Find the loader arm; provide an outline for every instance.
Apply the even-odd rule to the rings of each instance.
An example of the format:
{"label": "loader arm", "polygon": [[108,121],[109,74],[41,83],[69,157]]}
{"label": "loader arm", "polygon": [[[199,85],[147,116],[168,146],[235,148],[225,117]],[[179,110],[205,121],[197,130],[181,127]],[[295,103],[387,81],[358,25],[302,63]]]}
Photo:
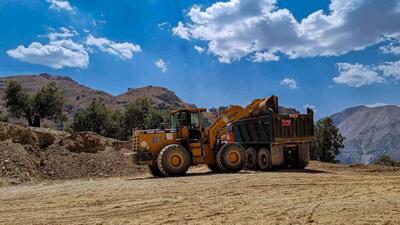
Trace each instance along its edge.
{"label": "loader arm", "polygon": [[278,113],[278,100],[276,96],[271,96],[271,97],[260,99],[255,99],[248,105],[244,108],[238,105],[230,106],[228,109],[224,110],[222,114],[206,129],[206,133],[208,137],[208,141],[210,148],[214,149],[218,139],[226,133],[226,125],[233,122],[250,116],[254,116],[262,114],[266,110],[270,109],[277,113]]}

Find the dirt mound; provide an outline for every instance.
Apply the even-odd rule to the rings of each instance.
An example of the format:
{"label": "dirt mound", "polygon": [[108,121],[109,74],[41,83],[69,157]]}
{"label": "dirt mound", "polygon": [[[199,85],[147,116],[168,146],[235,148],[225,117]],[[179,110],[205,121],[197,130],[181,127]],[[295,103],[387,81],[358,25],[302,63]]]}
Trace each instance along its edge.
{"label": "dirt mound", "polygon": [[0,142],[0,151],[1,149],[0,158],[0,166],[1,176],[8,178],[9,183],[19,183],[23,181],[29,181],[37,175],[36,166],[36,162],[35,158],[30,156],[29,152],[20,144],[12,143],[10,140],[6,141]]}
{"label": "dirt mound", "polygon": [[106,150],[106,146],[111,146],[117,149],[129,148],[129,142],[116,141],[118,140],[103,137],[93,132],[79,132],[81,133],[72,134],[61,140],[59,143],[60,146],[64,146],[68,151],[79,153],[83,152],[90,153],[97,153]]}
{"label": "dirt mound", "polygon": [[4,123],[0,123],[0,177],[5,178],[10,183],[18,183],[30,181],[38,181],[48,179],[64,179],[90,177],[125,176],[145,172],[144,168],[134,165],[129,155],[125,154],[130,152],[130,143],[107,138],[101,136],[92,132],[84,132],[73,134],[46,129],[26,127],[27,126]]}
{"label": "dirt mound", "polygon": [[18,143],[22,145],[29,146],[36,149],[44,149],[68,135],[68,133],[49,129],[28,127],[23,125],[17,124],[13,124],[0,122],[0,141],[10,140],[14,143]]}

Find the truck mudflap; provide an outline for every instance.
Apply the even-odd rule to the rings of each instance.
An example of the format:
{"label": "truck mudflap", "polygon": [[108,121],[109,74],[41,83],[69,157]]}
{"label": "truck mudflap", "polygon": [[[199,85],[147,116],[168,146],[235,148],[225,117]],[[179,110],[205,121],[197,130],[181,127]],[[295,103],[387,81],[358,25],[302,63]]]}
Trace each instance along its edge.
{"label": "truck mudflap", "polygon": [[308,143],[303,143],[298,145],[298,151],[299,163],[298,167],[302,168],[306,167],[309,163],[310,159],[310,144]]}
{"label": "truck mudflap", "polygon": [[140,149],[133,153],[133,160],[135,164],[140,165],[151,165],[153,160],[153,154],[146,149]]}
{"label": "truck mudflap", "polygon": [[306,167],[309,163],[310,159],[310,143],[294,143],[290,144],[271,145],[271,155],[272,165],[275,167],[286,167],[284,166],[295,168],[302,168]]}

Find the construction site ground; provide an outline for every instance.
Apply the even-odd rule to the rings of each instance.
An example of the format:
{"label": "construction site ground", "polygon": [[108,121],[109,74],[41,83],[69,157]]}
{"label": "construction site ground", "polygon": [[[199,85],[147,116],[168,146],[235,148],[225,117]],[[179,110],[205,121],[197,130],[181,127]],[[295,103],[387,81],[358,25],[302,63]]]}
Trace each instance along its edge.
{"label": "construction site ground", "polygon": [[242,171],[236,174],[216,174],[209,172],[206,167],[196,167],[190,170],[188,176],[173,178],[154,178],[145,173],[129,177],[89,178],[55,181],[44,181],[36,184],[6,185],[0,188],[0,224],[353,224],[400,224],[400,169],[361,165],[349,166],[312,162],[305,170],[285,170],[269,172]]}

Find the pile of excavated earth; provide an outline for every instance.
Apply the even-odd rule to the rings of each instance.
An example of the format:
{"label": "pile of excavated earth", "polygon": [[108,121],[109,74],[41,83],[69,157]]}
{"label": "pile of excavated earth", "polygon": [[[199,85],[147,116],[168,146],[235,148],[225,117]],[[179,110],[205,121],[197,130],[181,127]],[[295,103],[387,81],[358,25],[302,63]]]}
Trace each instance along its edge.
{"label": "pile of excavated earth", "polygon": [[143,173],[147,169],[133,164],[131,155],[129,156],[131,143],[116,140],[104,137],[92,132],[83,132],[74,134],[42,128],[35,128],[17,124],[4,123],[0,123],[0,182],[5,183],[17,184],[25,182],[34,182],[46,180],[53,180],[92,177],[127,176]]}

